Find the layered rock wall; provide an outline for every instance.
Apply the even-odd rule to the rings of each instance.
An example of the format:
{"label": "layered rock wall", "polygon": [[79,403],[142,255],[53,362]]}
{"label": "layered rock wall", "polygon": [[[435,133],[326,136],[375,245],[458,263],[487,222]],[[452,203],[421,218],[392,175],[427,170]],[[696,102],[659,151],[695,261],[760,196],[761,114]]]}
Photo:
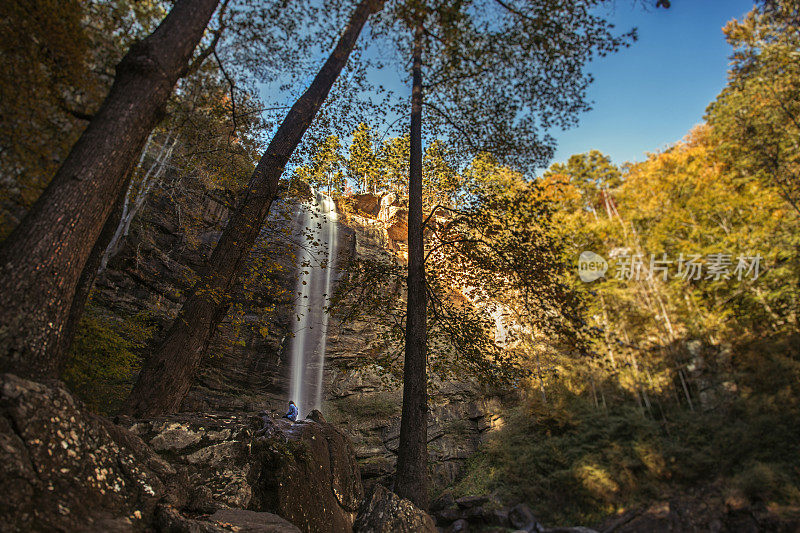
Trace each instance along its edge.
{"label": "layered rock wall", "polygon": [[[247,272],[261,274],[261,278],[236,300],[226,320],[221,325],[195,383],[182,403],[182,411],[240,413],[264,410],[282,414],[288,399],[289,379],[288,341],[293,320],[295,276],[294,244],[286,237],[294,232],[296,204],[278,203],[249,261]],[[138,229],[98,282],[96,302],[122,316],[155,309],[155,319],[161,330],[175,314],[193,278],[214,245],[227,216],[226,208],[208,198],[195,237],[191,239],[179,228],[180,212],[166,202],[154,202],[145,209]],[[343,426],[352,440],[367,485],[377,481],[388,483],[396,457],[401,399],[399,387],[390,383],[382,369],[364,363],[373,357],[374,341],[383,334],[375,319],[366,312],[345,324],[333,319],[329,324],[325,377],[325,415]],[[436,487],[448,485],[459,475],[467,457],[475,451],[487,432],[501,423],[499,400],[472,383],[440,383],[432,398],[429,433],[432,477]],[[340,203],[337,265],[346,265],[351,258],[380,258],[404,264],[406,258],[407,221],[405,207],[392,195],[365,195]],[[266,262],[271,268],[258,270]],[[230,489],[236,495],[235,482]]]}

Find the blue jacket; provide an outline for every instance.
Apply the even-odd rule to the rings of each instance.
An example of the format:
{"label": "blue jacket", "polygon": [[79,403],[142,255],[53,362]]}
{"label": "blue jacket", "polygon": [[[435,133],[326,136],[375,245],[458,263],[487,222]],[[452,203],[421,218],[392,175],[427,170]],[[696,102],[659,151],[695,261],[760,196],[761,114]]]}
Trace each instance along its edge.
{"label": "blue jacket", "polygon": [[289,409],[285,416],[287,418],[293,421],[296,421],[298,414],[298,408],[293,404],[289,404]]}

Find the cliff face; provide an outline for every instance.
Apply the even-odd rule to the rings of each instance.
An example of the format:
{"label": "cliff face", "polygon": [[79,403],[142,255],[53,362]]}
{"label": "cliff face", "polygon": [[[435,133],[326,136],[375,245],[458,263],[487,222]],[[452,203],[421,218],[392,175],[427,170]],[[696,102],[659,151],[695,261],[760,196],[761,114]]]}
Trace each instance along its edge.
{"label": "cliff face", "polygon": [[[402,388],[394,383],[375,365],[363,364],[370,358],[374,340],[383,334],[374,318],[365,313],[346,323],[335,322],[329,330],[326,366],[326,416],[346,432],[354,444],[365,485],[370,489],[375,483],[390,484],[395,465],[399,441]],[[428,433],[429,466],[433,488],[437,491],[449,485],[462,473],[467,458],[474,453],[490,431],[503,424],[500,399],[484,391],[478,384],[468,380],[443,382],[433,375]],[[358,195],[351,199],[352,211],[339,219],[351,229],[350,241],[339,248],[358,258],[376,258],[380,255],[403,264],[407,259],[407,212],[392,194],[378,198],[371,195]]]}
{"label": "cliff face", "polygon": [[[252,411],[270,407],[277,409],[285,403],[288,362],[284,360],[282,351],[290,325],[295,267],[291,248],[293,217],[297,207],[291,202],[277,202],[255,248],[248,259],[244,284],[238,289],[228,314],[216,332],[201,371],[181,408],[185,411]],[[187,216],[186,207],[167,197],[154,197],[134,223],[134,230],[120,252],[98,278],[92,304],[119,319],[143,313],[155,328],[154,344],[177,313],[192,283],[219,237],[229,214],[224,204],[208,195],[198,199],[192,218]]]}
{"label": "cliff face", "polygon": [[[296,222],[297,203],[278,203],[249,261],[247,281],[216,335],[209,354],[194,385],[181,406],[184,412],[246,412],[264,410],[282,413],[289,395],[289,360],[288,347],[294,315],[296,273],[292,229]],[[160,330],[174,317],[193,276],[213,247],[226,220],[228,210],[215,200],[205,199],[190,235],[178,225],[181,209],[163,199],[149,204],[133,235],[99,280],[94,302],[121,315],[149,310]],[[382,334],[373,317],[365,314],[346,324],[332,319],[329,325],[324,382],[324,415],[342,427],[352,441],[366,485],[370,487],[376,482],[389,483],[397,452],[402,395],[397,385],[392,385],[378,367],[364,364],[370,354],[372,341]],[[432,480],[438,489],[448,485],[459,475],[467,458],[474,452],[490,430],[502,424],[499,399],[487,396],[475,383],[435,382],[437,386],[432,395],[428,434]],[[363,195],[348,200],[352,207],[339,219],[337,265],[341,268],[349,259],[383,256],[402,263],[406,258],[407,227],[404,207],[392,196],[380,198]]]}

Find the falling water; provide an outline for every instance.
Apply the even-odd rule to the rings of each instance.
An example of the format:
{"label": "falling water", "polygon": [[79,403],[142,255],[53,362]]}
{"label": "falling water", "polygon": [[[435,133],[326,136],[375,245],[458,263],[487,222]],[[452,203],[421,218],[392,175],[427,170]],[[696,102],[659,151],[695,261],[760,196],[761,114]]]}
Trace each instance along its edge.
{"label": "falling water", "polygon": [[302,244],[297,255],[298,278],[295,293],[296,300],[295,309],[296,316],[290,350],[291,378],[290,397],[297,405],[302,417],[321,406],[323,377],[328,321],[327,307],[332,288],[337,241],[337,214],[335,204],[330,197],[312,190],[315,199],[302,205],[298,219],[300,229],[296,234]]}
{"label": "falling water", "polygon": [[495,342],[498,346],[505,347],[507,339],[506,330],[505,324],[503,318],[503,308],[496,308],[492,313],[495,323],[495,333],[494,331]]}

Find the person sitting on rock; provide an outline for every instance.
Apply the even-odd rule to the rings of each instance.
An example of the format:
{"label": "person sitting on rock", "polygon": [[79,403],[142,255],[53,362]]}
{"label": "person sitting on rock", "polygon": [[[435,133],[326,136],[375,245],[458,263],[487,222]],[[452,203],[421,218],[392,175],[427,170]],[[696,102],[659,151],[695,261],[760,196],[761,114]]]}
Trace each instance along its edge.
{"label": "person sitting on rock", "polygon": [[287,418],[293,422],[295,422],[298,416],[299,412],[297,407],[293,401],[290,401],[288,410],[286,414],[285,414],[283,418]]}

